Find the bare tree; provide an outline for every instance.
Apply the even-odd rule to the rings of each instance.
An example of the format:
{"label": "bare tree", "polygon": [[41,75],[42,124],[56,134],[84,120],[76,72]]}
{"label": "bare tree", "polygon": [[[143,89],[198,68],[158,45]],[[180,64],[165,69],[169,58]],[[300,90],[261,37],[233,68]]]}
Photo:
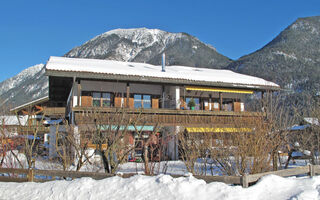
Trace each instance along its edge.
{"label": "bare tree", "polygon": [[22,150],[22,152],[25,156],[27,160],[28,168],[33,167],[38,151],[37,153],[36,149],[39,144],[39,137],[38,137],[41,130],[44,126],[43,125],[44,115],[42,115],[39,121],[36,121],[36,115],[34,114],[30,114],[28,115],[27,116],[27,120],[25,124],[21,121],[18,115],[17,116],[19,123],[19,135],[23,136],[24,140],[24,144]]}
{"label": "bare tree", "polygon": [[160,131],[160,127],[158,124],[154,126],[153,131],[150,132],[146,134],[143,133],[143,126],[139,130],[135,124],[134,126],[136,131],[137,137],[144,138],[145,138],[142,145],[143,145],[143,151],[142,149],[143,154],[144,170],[147,175],[152,175],[156,173],[155,168],[158,163],[158,173],[160,169],[160,165],[161,157],[163,149],[164,141],[163,141],[159,131]]}
{"label": "bare tree", "polygon": [[[319,156],[320,144],[320,98],[317,94],[316,96],[309,96],[307,99],[307,103],[305,102],[301,103],[296,106],[295,114],[297,117],[299,124],[301,128],[296,131],[292,131],[292,132],[289,138],[289,141],[294,150],[304,153],[305,157],[310,157],[313,164],[319,164],[320,162]],[[309,105],[306,108],[305,104]]]}

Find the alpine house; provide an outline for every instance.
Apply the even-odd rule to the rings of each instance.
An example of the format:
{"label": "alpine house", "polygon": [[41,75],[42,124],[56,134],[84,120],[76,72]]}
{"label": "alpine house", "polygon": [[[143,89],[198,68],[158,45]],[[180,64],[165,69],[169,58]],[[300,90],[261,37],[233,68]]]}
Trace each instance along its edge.
{"label": "alpine house", "polygon": [[[195,134],[201,132],[206,132],[214,134],[235,133],[239,132],[250,131],[250,127],[234,127],[228,122],[232,119],[242,120],[244,123],[252,118],[263,118],[264,114],[260,112],[248,112],[245,99],[250,95],[276,91],[280,89],[278,85],[260,78],[241,74],[226,70],[220,70],[179,66],[155,66],[150,64],[91,59],[56,57],[50,57],[45,67],[46,74],[49,78],[49,103],[55,107],[66,107],[66,116],[70,124],[81,137],[88,133],[88,128],[98,124],[105,127],[115,126],[110,121],[110,116],[118,116],[118,124],[124,118],[133,120],[139,118],[135,123],[135,128],[131,125],[125,128],[132,132],[128,141],[133,145],[148,137],[148,133],[154,131],[155,127],[161,126],[161,135],[169,138],[168,145],[165,153],[172,159],[178,159],[178,141],[176,135],[181,129],[187,134]],[[137,137],[136,131],[144,132],[142,139]],[[137,150],[133,156],[140,155]],[[120,117],[119,113],[126,113]],[[163,54],[163,64],[165,59]],[[96,116],[98,112],[100,117]]]}

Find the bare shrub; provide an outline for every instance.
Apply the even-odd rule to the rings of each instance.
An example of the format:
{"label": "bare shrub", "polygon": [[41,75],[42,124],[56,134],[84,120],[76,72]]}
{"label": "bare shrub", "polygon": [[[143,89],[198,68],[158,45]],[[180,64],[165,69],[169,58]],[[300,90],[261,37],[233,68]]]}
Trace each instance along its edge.
{"label": "bare shrub", "polygon": [[[133,117],[129,117],[125,109],[120,108],[113,112],[101,112],[99,109],[89,114],[94,124],[86,124],[80,126],[80,136],[87,135],[85,139],[92,142],[95,146],[97,154],[101,155],[104,168],[106,173],[115,173],[120,165],[126,161],[130,152],[134,149],[134,145],[129,145],[128,138],[129,130],[128,132],[128,127],[131,126],[137,127],[137,123],[140,118],[139,114]],[[81,139],[84,141],[84,138]]]}
{"label": "bare shrub", "polygon": [[[181,158],[185,164],[188,171],[194,174],[198,174],[201,175],[206,174],[207,164],[209,154],[210,155],[209,151],[210,152],[212,145],[212,135],[209,133],[187,133],[186,131],[182,131],[178,133],[179,145],[179,152],[181,156]],[[196,163],[201,158],[202,158],[204,164],[202,168],[201,166],[196,167]]]}
{"label": "bare shrub", "polygon": [[[243,131],[226,134],[218,134],[214,147],[211,149],[210,153],[216,167],[218,167],[223,174],[230,175],[242,175],[251,173],[257,173],[267,171],[269,171],[271,167],[270,165],[272,158],[270,155],[273,149],[272,139],[273,139],[270,135],[270,126],[260,119],[254,118],[252,120],[252,126],[254,123],[254,127],[250,126],[251,131],[242,130]],[[248,127],[248,124],[234,124],[236,128],[240,129],[244,127]]]}
{"label": "bare shrub", "polygon": [[[272,96],[271,94],[267,94],[256,106],[264,112],[256,113],[252,113],[251,116],[239,116],[229,117],[228,124],[224,124],[227,128],[218,128],[214,126],[208,128],[208,133],[198,133],[198,134],[183,132],[179,134],[180,148],[180,154],[189,172],[198,174],[202,174],[206,173],[208,167],[212,170],[212,163],[222,174],[231,175],[239,175],[263,172],[278,169],[278,152],[287,142],[287,136],[289,132],[289,128],[292,123],[292,118],[287,110],[281,102],[281,95]],[[201,166],[196,168],[196,164],[200,157],[202,162]]]}
{"label": "bare shrub", "polygon": [[[305,102],[297,105],[296,108],[295,113],[297,117],[297,122],[301,125],[301,129],[296,131],[292,131],[289,138],[290,143],[294,150],[299,151],[311,157],[311,162],[314,164],[320,164],[319,152],[320,150],[320,100],[319,96],[309,96],[307,99],[307,103]],[[308,106],[307,108],[305,105],[306,103]]]}

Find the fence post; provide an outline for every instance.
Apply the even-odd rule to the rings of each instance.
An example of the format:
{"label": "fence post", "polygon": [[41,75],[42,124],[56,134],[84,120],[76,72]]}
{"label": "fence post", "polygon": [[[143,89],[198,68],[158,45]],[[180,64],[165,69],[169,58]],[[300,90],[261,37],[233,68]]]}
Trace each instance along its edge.
{"label": "fence post", "polygon": [[314,165],[309,165],[309,171],[310,177],[311,177],[315,176],[315,172]]}
{"label": "fence post", "polygon": [[28,180],[29,182],[33,182],[34,180],[34,172],[33,168],[29,168],[28,176]]}
{"label": "fence post", "polygon": [[241,184],[243,188],[248,188],[249,186],[248,175],[247,174],[243,174],[245,175],[241,176],[240,181],[241,179]]}

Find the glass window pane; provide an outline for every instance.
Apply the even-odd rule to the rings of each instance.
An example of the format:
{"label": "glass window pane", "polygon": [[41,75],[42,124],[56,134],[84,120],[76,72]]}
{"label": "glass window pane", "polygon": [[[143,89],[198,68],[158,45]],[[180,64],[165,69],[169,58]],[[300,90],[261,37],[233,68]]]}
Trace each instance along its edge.
{"label": "glass window pane", "polygon": [[141,100],[142,99],[142,95],[135,94],[134,97],[135,100]]}
{"label": "glass window pane", "polygon": [[111,93],[102,93],[102,98],[110,100],[111,95],[109,94]]}
{"label": "glass window pane", "polygon": [[102,106],[105,107],[110,107],[111,106],[111,102],[108,100],[103,100],[102,102]]}
{"label": "glass window pane", "polygon": [[105,107],[110,107],[111,105],[111,94],[109,93],[102,93],[102,106]]}
{"label": "glass window pane", "polygon": [[186,97],[186,104],[188,109],[191,109],[188,104],[189,104],[190,100],[193,99],[195,103],[195,108],[193,109],[198,110],[200,110],[200,99],[198,98],[192,98],[188,97],[187,99]]}
{"label": "glass window pane", "polygon": [[100,106],[101,102],[100,99],[93,99],[93,106],[96,107],[100,107],[101,105]]}
{"label": "glass window pane", "polygon": [[101,98],[101,93],[97,92],[93,92],[93,98]]}
{"label": "glass window pane", "polygon": [[101,105],[101,93],[97,92],[93,92],[93,106],[96,107],[100,107]]}
{"label": "glass window pane", "polygon": [[196,104],[195,109],[196,110],[200,110],[200,99],[198,98],[194,98],[195,104]]}
{"label": "glass window pane", "polygon": [[143,95],[143,107],[146,108],[151,108],[151,95]]}
{"label": "glass window pane", "polygon": [[189,103],[191,99],[192,98],[186,98],[186,104],[188,109],[192,109],[189,107]]}
{"label": "glass window pane", "polygon": [[134,107],[137,108],[141,108],[142,106],[142,101],[141,103],[142,97],[142,95],[134,95]]}

